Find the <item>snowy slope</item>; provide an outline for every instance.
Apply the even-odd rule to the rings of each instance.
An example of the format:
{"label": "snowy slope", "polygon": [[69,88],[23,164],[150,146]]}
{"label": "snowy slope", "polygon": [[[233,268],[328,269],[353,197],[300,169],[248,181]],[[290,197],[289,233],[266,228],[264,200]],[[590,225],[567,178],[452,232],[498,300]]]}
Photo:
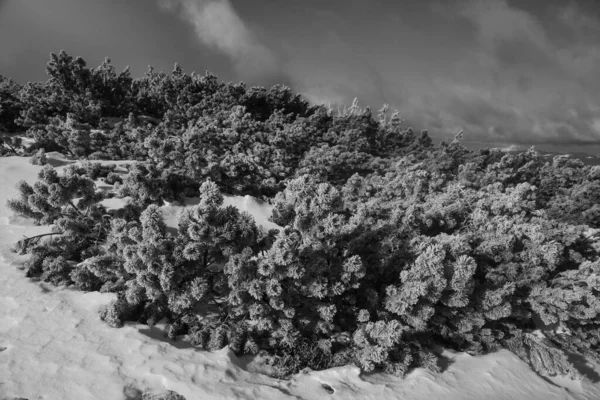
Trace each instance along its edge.
{"label": "snowy slope", "polygon": [[[21,179],[33,183],[40,168],[29,165],[26,158],[0,158],[0,247],[3,258],[0,262],[0,399],[22,397],[30,400],[139,399],[143,390],[159,393],[166,390],[173,390],[190,399],[375,399],[379,400],[396,399],[489,399],[600,399],[600,366],[582,363],[582,371],[586,378],[580,382],[557,378],[550,381],[542,379],[510,352],[504,351],[481,357],[472,357],[466,354],[443,351],[449,364],[443,373],[435,374],[420,369],[412,372],[403,380],[377,373],[361,374],[356,367],[342,367],[325,371],[300,373],[289,381],[278,380],[259,374],[261,358],[238,358],[226,349],[213,353],[195,350],[183,341],[169,342],[163,338],[161,325],[150,327],[138,324],[128,324],[120,329],[110,328],[99,320],[96,310],[113,298],[113,294],[85,293],[65,288],[57,288],[25,278],[21,266],[24,258],[7,251],[20,237],[49,231],[47,227],[35,227],[26,219],[14,217],[5,206],[6,200],[16,196],[15,184]],[[227,198],[227,204],[233,204],[256,215],[259,223],[265,224],[270,208],[250,198]]]}

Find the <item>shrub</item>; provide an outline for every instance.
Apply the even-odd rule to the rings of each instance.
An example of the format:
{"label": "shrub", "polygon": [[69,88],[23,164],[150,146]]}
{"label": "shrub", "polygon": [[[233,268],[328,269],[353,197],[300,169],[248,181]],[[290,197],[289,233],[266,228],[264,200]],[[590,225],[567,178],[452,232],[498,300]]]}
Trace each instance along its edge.
{"label": "shrub", "polygon": [[[93,181],[83,175],[75,165],[68,165],[61,176],[50,166],[45,166],[38,174],[39,180],[32,186],[23,181],[18,184],[20,198],[8,201],[8,207],[14,212],[22,216],[30,218],[38,225],[52,225],[51,232],[21,240],[17,247],[21,253],[31,251],[33,256],[29,264],[28,276],[42,275],[42,279],[70,283],[69,275],[72,269],[70,261],[81,262],[89,249],[105,241],[108,230],[106,209],[98,203],[103,197],[96,191]],[[51,237],[43,243],[39,240]]]}
{"label": "shrub", "polygon": [[[440,370],[432,347],[440,345],[475,354],[509,348],[542,376],[579,375],[567,356],[567,351],[600,359],[599,280],[600,169],[560,157],[548,162],[532,149],[515,155],[488,149],[472,152],[460,144],[460,135],[435,147],[427,132],[401,128],[401,118],[384,108],[375,116],[356,102],[336,115],[329,107],[311,106],[289,89],[278,85],[269,90],[219,82],[214,75],[186,75],[177,64],[170,75],[150,69],[142,79],[132,79],[127,70],[118,76],[108,59],[97,69],[88,69],[83,60],[61,52],[48,62],[49,81],[21,87],[5,79],[0,82],[0,124],[16,131],[25,128],[36,143],[23,152],[18,136],[2,135],[1,155],[38,152],[31,161],[43,165],[44,151],[61,151],[80,159],[136,159],[125,175],[115,174],[115,168],[88,161],[65,167],[62,174],[45,165],[34,185],[19,182],[19,197],[7,204],[14,212],[50,227],[50,232],[19,241],[17,251],[29,254],[27,275],[58,284],[73,284],[80,289],[116,293],[116,300],[101,310],[100,317],[115,327],[127,321],[149,322],[167,317],[169,338],[186,334],[194,346],[212,350],[228,346],[238,354],[268,352],[273,374],[283,378],[306,367],[318,369],[352,363],[369,372],[378,368],[401,377],[414,366]],[[264,233],[249,215],[223,205],[223,193],[262,196],[275,205],[271,219],[283,229]],[[182,210],[177,229],[166,229],[160,205],[199,193],[199,205]],[[131,197],[124,208],[109,212],[99,203],[106,196]],[[97,178],[116,186],[105,195],[95,188]]]}
{"label": "shrub", "polygon": [[19,115],[22,109],[22,104],[19,98],[19,91],[21,90],[21,86],[9,78],[0,75],[0,133],[11,133],[19,131],[19,126],[15,121]]}
{"label": "shrub", "polygon": [[44,149],[42,148],[37,151],[35,155],[31,157],[30,162],[31,164],[36,165],[43,166],[47,164],[48,162],[46,154]]}

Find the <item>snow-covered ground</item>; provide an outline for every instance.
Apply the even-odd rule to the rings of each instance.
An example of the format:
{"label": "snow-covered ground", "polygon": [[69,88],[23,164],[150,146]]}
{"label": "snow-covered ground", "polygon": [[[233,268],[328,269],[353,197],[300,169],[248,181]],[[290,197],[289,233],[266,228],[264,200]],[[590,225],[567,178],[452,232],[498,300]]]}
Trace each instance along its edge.
{"label": "snow-covered ground", "polygon": [[[436,374],[420,369],[413,371],[403,380],[378,373],[361,374],[357,367],[342,367],[319,372],[309,371],[296,375],[290,380],[277,380],[258,373],[261,358],[238,358],[227,349],[212,353],[194,349],[184,341],[170,342],[164,339],[161,325],[149,326],[130,323],[120,329],[110,328],[98,319],[97,310],[113,298],[113,294],[85,293],[62,287],[58,288],[25,278],[22,268],[24,257],[10,253],[9,248],[24,235],[48,232],[48,227],[34,227],[29,220],[13,216],[5,205],[7,199],[16,197],[15,185],[21,178],[33,184],[40,168],[29,164],[27,158],[8,157],[0,159],[0,247],[2,257],[0,261],[0,399],[25,398],[31,400],[101,400],[140,399],[144,389],[156,394],[171,389],[191,400],[218,399],[261,399],[265,400],[294,399],[442,399],[447,400],[470,399],[545,399],[600,399],[600,366],[587,362],[580,364],[585,379],[578,381],[560,378],[545,380],[536,374],[524,363],[508,351],[477,357],[447,351],[443,352],[448,364],[443,373]],[[251,198],[233,198],[225,201],[255,214],[260,224],[266,224],[270,207]]]}

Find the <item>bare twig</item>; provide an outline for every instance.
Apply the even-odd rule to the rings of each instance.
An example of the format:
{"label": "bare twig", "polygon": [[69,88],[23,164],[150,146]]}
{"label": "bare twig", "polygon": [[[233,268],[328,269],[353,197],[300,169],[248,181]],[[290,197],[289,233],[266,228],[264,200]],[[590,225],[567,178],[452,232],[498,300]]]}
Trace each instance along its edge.
{"label": "bare twig", "polygon": [[69,202],[69,206],[70,204],[80,216],[84,216],[85,218],[85,216],[76,206],[72,201],[71,199]]}
{"label": "bare twig", "polygon": [[30,237],[26,237],[18,242],[17,249],[19,252],[19,254],[25,254],[26,251],[33,241],[37,242],[41,238],[46,236],[59,235],[63,234],[63,232],[53,232],[49,233],[41,234],[34,236]]}

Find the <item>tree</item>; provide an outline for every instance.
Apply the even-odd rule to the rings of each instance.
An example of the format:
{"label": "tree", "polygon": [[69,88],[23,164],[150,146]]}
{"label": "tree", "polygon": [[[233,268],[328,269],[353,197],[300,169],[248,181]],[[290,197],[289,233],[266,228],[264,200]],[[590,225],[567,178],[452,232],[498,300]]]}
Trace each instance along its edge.
{"label": "tree", "polygon": [[18,117],[22,109],[22,105],[18,94],[22,87],[9,78],[0,75],[0,132],[10,133],[18,131],[20,127],[15,121]]}
{"label": "tree", "polygon": [[42,275],[43,279],[58,282],[73,283],[69,276],[72,271],[74,262],[81,262],[93,248],[105,241],[108,230],[107,211],[99,202],[102,198],[93,181],[83,175],[82,171],[73,165],[68,165],[60,176],[55,169],[47,165],[38,174],[38,182],[31,186],[22,180],[18,185],[20,198],[8,201],[8,207],[14,212],[22,216],[32,218],[37,225],[52,225],[51,232],[23,239],[17,244],[17,250],[22,253],[29,252],[33,254],[29,263],[28,276]]}

